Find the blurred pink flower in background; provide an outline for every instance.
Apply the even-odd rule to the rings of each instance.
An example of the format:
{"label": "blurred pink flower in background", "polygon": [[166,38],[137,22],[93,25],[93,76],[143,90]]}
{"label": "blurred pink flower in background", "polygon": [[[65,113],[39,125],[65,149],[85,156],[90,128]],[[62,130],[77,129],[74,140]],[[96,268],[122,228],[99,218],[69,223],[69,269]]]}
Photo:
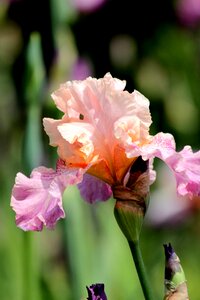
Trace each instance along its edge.
{"label": "blurred pink flower in background", "polygon": [[105,0],[72,0],[71,3],[76,9],[77,10],[81,12],[91,12],[98,9],[99,8],[107,1]]}
{"label": "blurred pink flower in background", "polygon": [[126,185],[129,175],[129,170],[139,156],[144,160],[149,160],[150,177],[148,184],[152,184],[155,179],[155,172],[153,168],[153,160],[156,156],[166,163],[175,175],[178,195],[191,198],[200,195],[200,151],[193,153],[190,147],[186,146],[182,151],[176,152],[175,140],[171,134],[160,132],[154,136],[150,135],[149,130],[152,121],[149,109],[149,100],[137,91],[130,93],[124,90],[126,82],[112,77],[109,72],[102,78],[98,79],[89,77],[81,81],[69,81],[61,85],[59,89],[52,94],[53,99],[58,109],[63,113],[63,117],[57,120],[49,118],[44,118],[44,128],[50,139],[50,145],[57,147],[59,158],[56,171],[44,167],[36,168],[32,173],[30,179],[18,172],[12,194],[11,205],[16,213],[16,221],[18,226],[24,230],[41,230],[44,225],[51,229],[59,218],[64,217],[62,206],[62,194],[68,185],[78,185],[82,196],[87,202],[104,201],[110,198],[112,194],[112,186]]}
{"label": "blurred pink flower in background", "polygon": [[176,7],[177,13],[180,20],[183,24],[189,26],[193,26],[191,27],[198,25],[200,21],[200,1],[198,0],[179,0],[178,2],[177,0]]}
{"label": "blurred pink flower in background", "polygon": [[186,220],[192,214],[194,202],[192,198],[189,202],[187,197],[182,197],[180,200],[177,196],[176,189],[176,184],[175,179],[172,172],[166,166],[161,164],[158,171],[159,175],[157,181],[157,188],[151,192],[151,199],[145,219],[146,224],[150,226],[157,227],[165,227],[176,226],[180,224]]}
{"label": "blurred pink flower in background", "polygon": [[73,66],[72,65],[71,75],[70,73],[71,80],[82,80],[86,78],[87,77],[92,76],[92,68],[89,62],[85,59],[84,58],[78,57]]}

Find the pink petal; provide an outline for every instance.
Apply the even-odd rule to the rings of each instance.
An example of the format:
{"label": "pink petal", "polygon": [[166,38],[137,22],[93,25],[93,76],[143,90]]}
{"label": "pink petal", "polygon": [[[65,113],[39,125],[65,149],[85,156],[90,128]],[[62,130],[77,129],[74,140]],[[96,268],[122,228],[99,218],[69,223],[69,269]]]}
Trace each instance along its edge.
{"label": "pink petal", "polygon": [[177,183],[178,194],[182,196],[188,196],[191,198],[194,196],[200,196],[200,151],[194,152],[192,150],[190,146],[185,146],[182,151],[179,152],[174,154],[174,156],[170,157],[167,161],[167,163],[173,170],[175,172]]}
{"label": "pink petal", "polygon": [[109,199],[111,197],[112,193],[111,187],[107,184],[95,177],[88,174],[85,174],[81,183],[78,184],[78,187],[81,195],[84,200],[90,203],[93,203],[97,201],[105,201]]}
{"label": "pink petal", "polygon": [[177,191],[178,195],[183,196],[187,196],[191,198],[194,196],[200,196],[200,151],[193,153],[191,147],[187,146],[180,152],[176,152],[174,139],[172,135],[163,133],[159,133],[152,138],[152,142],[144,146],[139,149],[134,148],[133,152],[136,151],[142,155],[143,159],[151,159],[157,157],[164,161],[171,169],[173,171],[176,178],[177,186]]}
{"label": "pink petal", "polygon": [[150,185],[154,183],[156,179],[156,172],[153,168],[153,164],[154,160],[152,157],[150,160],[149,158],[149,175]]}
{"label": "pink petal", "polygon": [[160,132],[153,137],[150,143],[143,146],[139,149],[144,160],[152,158],[157,157],[165,161],[175,153],[175,147],[176,147],[175,143],[174,138],[171,134],[167,133],[164,133]]}
{"label": "pink petal", "polygon": [[13,186],[11,201],[11,205],[16,214],[16,222],[17,226],[26,231],[30,230],[37,231],[41,231],[45,225],[48,228],[53,228],[56,223],[60,218],[64,218],[65,214],[62,205],[62,195],[67,185],[76,183],[81,181],[82,177],[82,171],[78,170],[68,170],[64,172],[59,167],[57,172],[52,169],[50,169],[43,167],[38,167],[31,172],[30,179],[21,173],[17,174],[14,187]]}

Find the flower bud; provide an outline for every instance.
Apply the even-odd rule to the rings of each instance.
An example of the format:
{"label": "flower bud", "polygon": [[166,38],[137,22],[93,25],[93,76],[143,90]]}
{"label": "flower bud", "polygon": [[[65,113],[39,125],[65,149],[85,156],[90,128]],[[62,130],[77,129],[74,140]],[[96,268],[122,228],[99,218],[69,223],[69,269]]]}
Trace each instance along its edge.
{"label": "flower bud", "polygon": [[128,178],[126,184],[116,185],[112,187],[113,193],[114,198],[117,200],[115,206],[114,211],[115,217],[117,221],[120,228],[126,237],[128,241],[132,241],[135,242],[139,240],[140,233],[142,226],[145,213],[148,205],[149,187],[149,176],[148,161],[143,161],[141,157],[138,157],[136,161],[133,164],[128,174]]}
{"label": "flower bud", "polygon": [[189,300],[187,288],[185,275],[181,265],[180,262],[179,258],[174,251],[170,243],[169,244],[169,245],[164,244],[165,254],[166,259],[165,270],[165,293],[164,300]]}
{"label": "flower bud", "polygon": [[86,287],[88,292],[88,296],[87,300],[107,300],[107,297],[104,291],[104,284],[100,283],[96,284],[92,284],[90,287]]}

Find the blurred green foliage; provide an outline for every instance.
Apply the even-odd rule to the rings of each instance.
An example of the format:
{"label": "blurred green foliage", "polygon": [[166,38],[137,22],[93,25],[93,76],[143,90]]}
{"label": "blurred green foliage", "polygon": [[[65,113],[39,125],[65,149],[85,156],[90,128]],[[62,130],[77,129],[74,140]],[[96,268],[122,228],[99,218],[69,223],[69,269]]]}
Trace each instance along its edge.
{"label": "blurred green foliage", "polygon": [[[52,67],[50,79],[46,80],[40,48],[40,37],[36,34],[32,34],[27,54],[26,75],[24,79],[25,117],[20,110],[11,72],[12,66],[22,46],[20,28],[6,18],[8,3],[4,2],[0,4],[0,133],[1,142],[0,159],[0,300],[71,300],[86,299],[86,285],[103,281],[108,298],[116,300],[144,299],[127,243],[116,223],[113,213],[114,200],[90,205],[82,201],[76,187],[67,189],[63,200],[67,219],[60,220],[53,232],[45,229],[40,233],[24,233],[15,226],[14,214],[10,206],[10,196],[16,173],[22,171],[29,175],[31,168],[41,164],[54,168],[56,157],[56,150],[49,147],[47,138],[42,130],[42,116],[58,116],[49,95],[60,83],[70,79],[72,67],[78,56],[78,51],[70,24],[77,21],[79,14],[71,8],[69,2],[52,0],[53,12],[54,35],[58,54],[56,62]],[[114,56],[112,60],[116,71],[125,68],[128,60],[130,76],[134,77],[135,86],[149,99],[153,119],[152,132],[164,131],[173,133],[177,141],[177,149],[181,148],[186,144],[190,144],[194,149],[198,149],[200,145],[199,135],[200,131],[200,94],[199,29],[192,30],[173,24],[159,28],[153,39],[145,44],[145,55],[140,59],[134,37],[124,38],[119,37],[112,46],[111,52]],[[194,300],[199,300],[198,289],[200,275],[199,264],[200,245],[199,241],[200,227],[199,209],[195,207],[192,214],[188,214],[181,222],[154,227],[153,224],[145,223],[141,237],[141,246],[148,273],[157,299],[162,299],[164,288],[164,257],[163,244],[171,242],[181,260],[188,282],[189,296]],[[118,63],[121,51],[130,57]],[[151,190],[159,188],[155,183]],[[117,49],[118,45],[126,49]]]}

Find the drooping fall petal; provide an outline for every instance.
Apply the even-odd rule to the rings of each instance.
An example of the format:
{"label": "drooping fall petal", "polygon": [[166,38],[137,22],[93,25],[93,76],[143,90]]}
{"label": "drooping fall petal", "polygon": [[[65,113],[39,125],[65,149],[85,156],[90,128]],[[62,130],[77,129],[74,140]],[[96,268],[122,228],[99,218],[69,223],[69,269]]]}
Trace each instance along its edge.
{"label": "drooping fall petal", "polygon": [[199,170],[200,162],[200,151],[194,152],[192,150],[190,146],[185,146],[182,151],[179,152],[174,154],[174,156],[170,157],[167,161],[166,163],[170,166],[175,173],[176,178],[177,182],[177,190],[180,196],[188,196],[191,198],[194,196],[200,196],[200,168]]}
{"label": "drooping fall petal", "polygon": [[[176,179],[177,187],[177,191],[178,195],[183,196],[188,196],[190,199],[194,196],[200,196],[200,172],[199,168],[200,164],[200,151],[193,152],[190,146],[185,146],[183,150],[179,152],[175,152],[175,143],[173,137],[168,134],[158,133],[154,138],[153,143],[156,149],[156,145],[158,150],[154,152],[154,156],[161,159],[170,167],[174,174]],[[151,151],[149,149],[148,158],[150,154],[151,156]]]}
{"label": "drooping fall petal", "polygon": [[186,196],[190,198],[200,195],[200,168],[199,170],[200,162],[200,151],[193,152],[190,146],[185,146],[182,151],[178,152],[176,151],[176,147],[174,139],[171,134],[161,132],[154,136],[149,144],[147,144],[141,147],[136,147],[128,148],[127,153],[128,157],[139,154],[145,159],[151,159],[156,157],[164,161],[170,168],[173,172],[175,176],[177,185],[177,192],[179,196]]}
{"label": "drooping fall petal", "polygon": [[43,167],[38,167],[31,172],[30,179],[21,173],[17,173],[15,184],[12,191],[11,205],[16,214],[16,222],[17,226],[26,231],[30,230],[41,231],[44,225],[48,228],[53,228],[55,224],[60,218],[64,218],[65,214],[62,205],[62,196],[65,189],[69,184],[75,184],[81,181],[82,177],[82,173],[78,169],[62,172]]}

